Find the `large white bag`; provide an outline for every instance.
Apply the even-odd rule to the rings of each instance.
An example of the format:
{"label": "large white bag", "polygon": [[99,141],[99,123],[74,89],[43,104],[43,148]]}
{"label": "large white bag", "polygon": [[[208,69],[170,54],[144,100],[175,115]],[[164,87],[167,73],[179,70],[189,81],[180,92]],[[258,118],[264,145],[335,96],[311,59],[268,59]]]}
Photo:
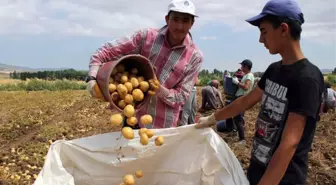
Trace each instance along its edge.
{"label": "large white bag", "polygon": [[[123,177],[127,174],[134,174],[136,170],[142,170],[145,176],[139,179],[135,178],[137,185],[242,185],[249,184],[242,168],[238,160],[225,142],[219,137],[215,131],[210,128],[202,129],[195,129],[193,124],[181,127],[164,129],[155,129],[155,136],[151,138],[150,143],[145,146],[141,146],[138,130],[135,130],[135,138],[132,140],[127,140],[121,136],[120,132],[115,132],[67,141],[63,140],[59,140],[53,143],[49,149],[44,166],[34,184],[35,185],[118,185],[123,181]],[[165,143],[161,146],[154,145],[154,139],[158,134],[164,137]]]}

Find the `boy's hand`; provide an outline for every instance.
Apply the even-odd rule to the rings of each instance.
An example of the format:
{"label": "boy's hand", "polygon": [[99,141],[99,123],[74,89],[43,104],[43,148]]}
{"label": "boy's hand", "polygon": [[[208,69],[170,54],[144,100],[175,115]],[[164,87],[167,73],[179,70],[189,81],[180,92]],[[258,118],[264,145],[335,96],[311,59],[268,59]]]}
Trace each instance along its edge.
{"label": "boy's hand", "polygon": [[198,123],[196,123],[195,127],[196,129],[203,128],[215,125],[217,122],[214,116],[214,114],[213,112],[210,116],[204,117],[199,118]]}

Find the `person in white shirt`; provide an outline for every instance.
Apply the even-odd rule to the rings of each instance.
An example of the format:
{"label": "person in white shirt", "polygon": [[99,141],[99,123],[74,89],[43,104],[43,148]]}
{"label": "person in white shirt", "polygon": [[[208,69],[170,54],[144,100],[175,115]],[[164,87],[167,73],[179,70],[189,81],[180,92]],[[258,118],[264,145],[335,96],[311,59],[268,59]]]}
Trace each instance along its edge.
{"label": "person in white shirt", "polygon": [[[239,81],[240,80],[236,77],[233,78],[232,82],[237,85],[238,85],[239,88],[235,95],[235,99],[239,99],[238,98],[247,94],[253,89],[254,80],[254,76],[252,72],[251,71],[252,67],[252,63],[250,60],[246,59],[240,63],[241,65],[241,69],[244,73],[244,75],[240,83]],[[239,138],[239,142],[243,145],[245,140],[244,127],[245,122],[244,117],[244,111],[233,118],[234,123],[238,132]]]}
{"label": "person in white shirt", "polygon": [[330,84],[326,83],[325,82],[326,93],[324,97],[324,112],[328,112],[329,109],[334,109],[332,110],[336,111],[336,91],[331,88]]}

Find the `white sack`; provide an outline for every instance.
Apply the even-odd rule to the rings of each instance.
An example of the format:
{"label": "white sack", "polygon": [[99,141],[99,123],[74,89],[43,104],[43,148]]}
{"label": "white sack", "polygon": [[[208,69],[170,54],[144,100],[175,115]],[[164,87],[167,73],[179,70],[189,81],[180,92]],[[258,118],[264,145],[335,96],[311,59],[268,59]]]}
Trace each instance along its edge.
{"label": "white sack", "polygon": [[[69,141],[59,140],[53,143],[49,149],[44,166],[34,184],[35,185],[119,185],[122,181],[125,174],[133,174],[137,170],[142,170],[144,173],[144,177],[140,179],[135,178],[137,185],[242,185],[249,184],[242,168],[238,160],[225,142],[211,128],[201,129],[195,129],[193,124],[181,127],[164,129],[154,129],[155,135],[150,139],[150,143],[146,146],[141,146],[138,130],[135,130],[135,138],[132,140],[127,140],[123,138],[116,140],[121,136],[120,132],[107,133]],[[154,141],[156,135],[160,135],[164,136],[165,143],[161,146],[155,146]]]}

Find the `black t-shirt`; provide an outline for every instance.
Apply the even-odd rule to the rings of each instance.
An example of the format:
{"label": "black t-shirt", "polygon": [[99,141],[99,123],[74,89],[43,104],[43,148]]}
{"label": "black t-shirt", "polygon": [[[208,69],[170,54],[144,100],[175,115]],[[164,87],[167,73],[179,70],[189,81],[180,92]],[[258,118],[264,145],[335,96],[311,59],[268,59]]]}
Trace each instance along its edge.
{"label": "black t-shirt", "polygon": [[289,112],[293,112],[301,114],[307,117],[305,127],[302,138],[292,159],[280,184],[294,184],[298,185],[305,184],[306,180],[308,165],[308,153],[311,147],[314,136],[317,121],[319,121],[319,109],[321,104],[324,81],[323,76],[318,68],[306,59],[303,59],[291,65],[282,65],[281,61],[271,64],[265,72],[258,84],[258,85],[264,92],[262,99],[260,112],[257,119],[252,151],[250,168],[248,171],[248,177],[251,184],[257,184],[263,175],[272,156],[280,142],[282,134]]}

